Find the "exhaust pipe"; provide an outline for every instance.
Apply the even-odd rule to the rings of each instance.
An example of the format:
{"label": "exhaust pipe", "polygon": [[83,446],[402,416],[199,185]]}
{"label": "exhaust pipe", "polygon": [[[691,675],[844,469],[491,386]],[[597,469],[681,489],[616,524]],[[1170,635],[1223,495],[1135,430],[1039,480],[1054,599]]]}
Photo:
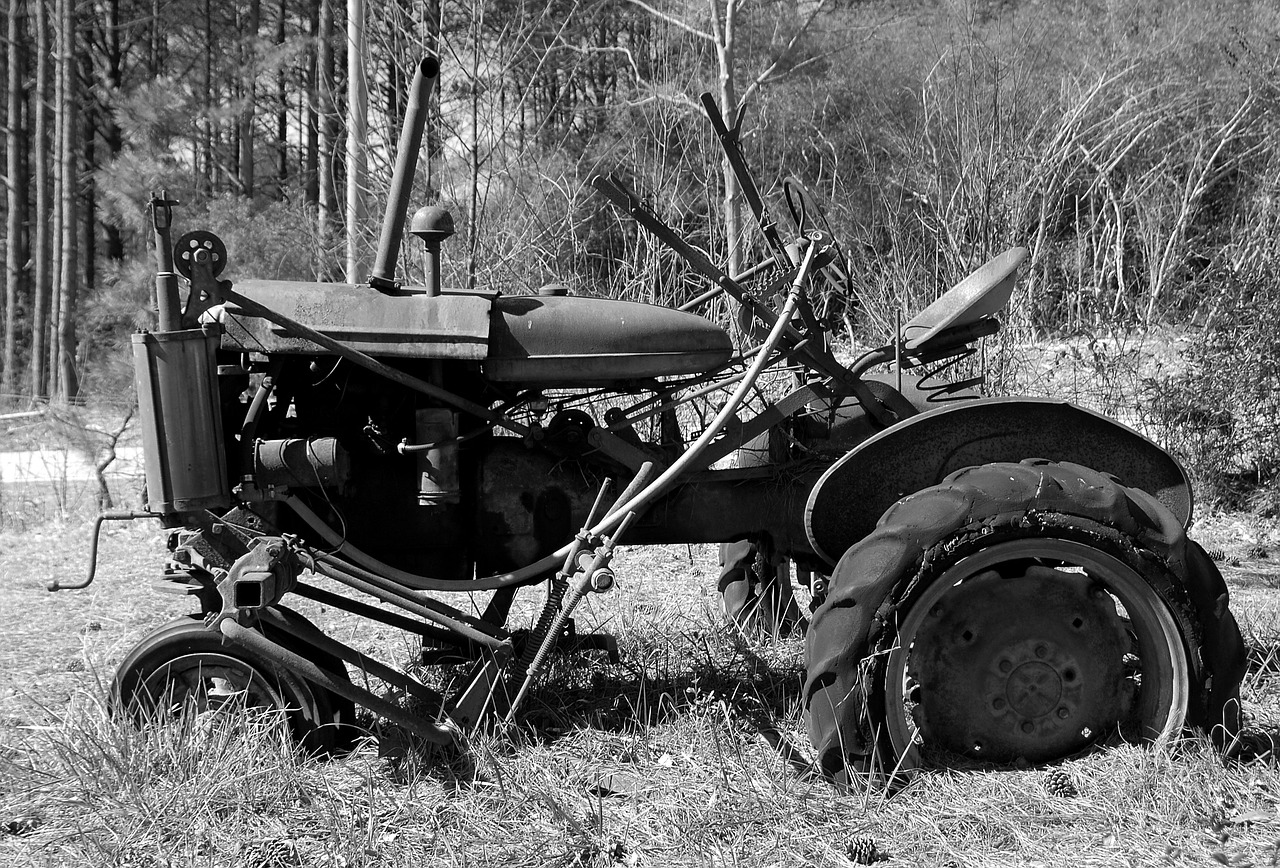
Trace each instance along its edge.
{"label": "exhaust pipe", "polygon": [[395,278],[395,270],[418,158],[428,113],[428,100],[439,74],[439,60],[429,55],[422,58],[417,65],[409,96],[408,109],[401,132],[395,166],[380,235],[377,259],[368,284],[383,293],[395,293],[399,288]]}

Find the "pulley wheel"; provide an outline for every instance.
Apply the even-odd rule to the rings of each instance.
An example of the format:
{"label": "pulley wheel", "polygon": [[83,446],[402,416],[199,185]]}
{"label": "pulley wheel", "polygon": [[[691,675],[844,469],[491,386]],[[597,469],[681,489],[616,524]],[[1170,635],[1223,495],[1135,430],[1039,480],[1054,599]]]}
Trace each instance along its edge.
{"label": "pulley wheel", "polygon": [[203,250],[209,255],[211,262],[211,270],[214,277],[219,276],[224,269],[227,259],[227,253],[225,245],[215,234],[202,230],[187,232],[175,242],[174,255],[174,265],[178,272],[187,279],[191,279],[195,259],[197,252]]}

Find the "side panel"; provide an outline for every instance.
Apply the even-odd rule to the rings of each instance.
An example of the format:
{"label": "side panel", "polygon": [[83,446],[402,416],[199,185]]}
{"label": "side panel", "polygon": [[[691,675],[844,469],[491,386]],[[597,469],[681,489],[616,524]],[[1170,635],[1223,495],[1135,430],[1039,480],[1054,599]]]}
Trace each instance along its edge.
{"label": "side panel", "polygon": [[215,329],[136,333],[132,337],[140,422],[143,438],[148,510],[163,515],[207,508],[225,508],[230,502],[215,353],[218,339]]}
{"label": "side panel", "polygon": [[915,417],[882,432],[853,449],[825,472],[808,497],[804,520],[810,543],[833,566],[845,550],[872,531],[887,508],[906,495],[941,482],[948,474],[968,466],[1036,458],[1077,463],[1118,477],[1123,483],[1153,493],[1186,526],[1192,515],[1192,492],[1184,470],[1173,457],[1142,435],[1097,413],[1061,401],[1029,398],[1004,398],[968,402]]}
{"label": "side panel", "polygon": [[[261,280],[240,281],[235,288],[243,295],[363,352],[376,356],[481,361],[487,355],[493,294],[450,292],[434,297],[415,292],[391,296],[366,287],[343,284]],[[277,325],[242,312],[230,304],[214,310],[213,314],[224,327],[222,348],[236,351],[324,355],[327,351],[305,339],[291,335]]]}

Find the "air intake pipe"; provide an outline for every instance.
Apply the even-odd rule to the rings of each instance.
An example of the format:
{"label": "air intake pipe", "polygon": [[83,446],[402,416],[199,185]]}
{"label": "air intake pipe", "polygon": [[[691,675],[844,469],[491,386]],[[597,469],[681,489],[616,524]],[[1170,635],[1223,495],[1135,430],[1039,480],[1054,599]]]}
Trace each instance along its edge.
{"label": "air intake pipe", "polygon": [[419,154],[428,113],[428,100],[439,75],[439,60],[429,55],[422,58],[417,65],[409,96],[407,112],[401,132],[393,175],[382,225],[376,262],[369,280],[370,286],[384,293],[393,293],[399,288],[394,276]]}

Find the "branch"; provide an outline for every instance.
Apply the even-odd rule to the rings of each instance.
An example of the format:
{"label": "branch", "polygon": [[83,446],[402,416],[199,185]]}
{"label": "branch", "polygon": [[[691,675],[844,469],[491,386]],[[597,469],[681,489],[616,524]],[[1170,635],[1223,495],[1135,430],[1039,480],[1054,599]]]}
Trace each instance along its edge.
{"label": "branch", "polygon": [[[828,11],[829,0],[819,0],[805,17],[803,22],[778,55],[778,59],[769,64],[746,88],[739,99],[739,106],[744,105],[761,85],[782,79],[833,55],[839,54],[850,47],[849,41],[835,49],[801,61],[783,72],[776,74],[778,67],[804,35],[808,33],[818,15]],[[884,22],[877,22],[860,29],[872,31]]]}
{"label": "branch", "polygon": [[657,18],[690,34],[706,41],[713,42],[717,41],[709,33],[699,30],[686,22],[667,13],[661,11],[641,0],[628,0],[626,1],[640,8]]}

